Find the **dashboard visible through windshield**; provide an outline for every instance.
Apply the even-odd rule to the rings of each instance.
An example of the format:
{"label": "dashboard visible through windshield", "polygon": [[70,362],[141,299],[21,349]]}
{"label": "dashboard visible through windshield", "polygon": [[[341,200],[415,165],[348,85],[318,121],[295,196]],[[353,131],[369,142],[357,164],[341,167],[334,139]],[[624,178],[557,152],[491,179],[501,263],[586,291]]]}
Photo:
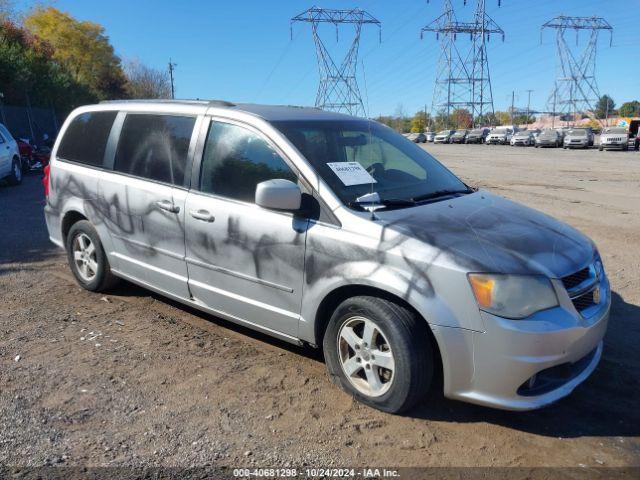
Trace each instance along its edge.
{"label": "dashboard visible through windshield", "polygon": [[455,193],[465,193],[471,191],[465,184],[424,150],[387,127],[374,121],[341,121],[279,122],[273,123],[296,147],[345,205],[355,207],[362,196],[376,192],[381,204],[388,207],[403,207],[450,192]]}

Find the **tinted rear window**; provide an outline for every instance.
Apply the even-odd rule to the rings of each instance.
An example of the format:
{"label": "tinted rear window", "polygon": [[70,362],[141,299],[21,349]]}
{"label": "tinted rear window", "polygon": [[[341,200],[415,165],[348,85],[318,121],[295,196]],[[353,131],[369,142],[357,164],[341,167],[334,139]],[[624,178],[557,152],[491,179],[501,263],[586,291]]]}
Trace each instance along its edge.
{"label": "tinted rear window", "polygon": [[195,117],[168,115],[127,114],[120,137],[115,159],[115,170],[148,179],[181,186],[184,182],[189,146],[195,122]]}
{"label": "tinted rear window", "polygon": [[105,150],[112,125],[117,114],[117,111],[102,111],[98,112],[89,112],[81,114],[74,118],[64,134],[57,152],[59,158],[84,164],[95,166],[102,166]]}

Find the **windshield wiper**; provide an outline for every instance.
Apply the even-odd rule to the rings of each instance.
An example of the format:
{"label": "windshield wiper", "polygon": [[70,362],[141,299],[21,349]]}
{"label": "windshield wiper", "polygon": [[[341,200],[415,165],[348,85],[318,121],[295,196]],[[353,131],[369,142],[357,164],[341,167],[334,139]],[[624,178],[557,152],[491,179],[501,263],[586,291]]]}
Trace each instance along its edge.
{"label": "windshield wiper", "polygon": [[465,189],[459,189],[455,190],[449,189],[438,190],[433,192],[417,196],[410,199],[415,202],[425,201],[426,200],[430,200],[438,198],[458,194],[466,194],[473,193],[473,190],[469,188]]}
{"label": "windshield wiper", "polygon": [[378,206],[385,207],[406,207],[413,206],[417,203],[412,199],[407,199],[392,198],[388,199],[383,199],[374,201],[370,201],[364,200],[365,201],[357,200],[349,202],[349,206],[354,207]]}

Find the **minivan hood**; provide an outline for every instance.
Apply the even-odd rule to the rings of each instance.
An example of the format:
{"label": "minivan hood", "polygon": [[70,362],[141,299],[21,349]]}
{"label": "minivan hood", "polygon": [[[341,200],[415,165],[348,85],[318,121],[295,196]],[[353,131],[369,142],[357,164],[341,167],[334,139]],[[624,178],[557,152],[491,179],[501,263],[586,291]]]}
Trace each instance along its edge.
{"label": "minivan hood", "polygon": [[443,253],[443,259],[466,271],[522,274],[542,274],[552,278],[559,278],[574,273],[589,263],[595,255],[595,247],[589,239],[577,230],[540,212],[485,191],[480,191],[468,195],[410,208],[376,212],[377,217],[384,223],[384,227],[418,240],[435,249],[430,258],[439,258]]}

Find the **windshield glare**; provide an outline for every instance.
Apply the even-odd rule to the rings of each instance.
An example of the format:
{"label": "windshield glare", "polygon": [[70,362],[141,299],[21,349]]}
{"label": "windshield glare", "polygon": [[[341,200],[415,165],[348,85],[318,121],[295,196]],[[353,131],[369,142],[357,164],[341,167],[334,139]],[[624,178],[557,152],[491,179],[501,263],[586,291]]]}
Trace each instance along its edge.
{"label": "windshield glare", "polygon": [[567,135],[574,136],[587,136],[587,131],[583,129],[572,129],[567,132]]}
{"label": "windshield glare", "polygon": [[605,133],[616,134],[626,134],[627,132],[628,131],[624,128],[616,127],[618,128],[609,128],[605,129]]}
{"label": "windshield glare", "polygon": [[443,130],[445,131],[441,131],[437,134],[440,135],[449,135],[450,132],[447,130]]}
{"label": "windshield glare", "polygon": [[[366,193],[377,192],[383,202],[387,200],[407,200],[445,190],[462,191],[467,190],[467,186],[423,149],[406,139],[389,128],[372,121],[340,121],[272,122],[296,147],[345,205],[350,205]],[[353,175],[338,174],[345,162],[356,162],[360,165],[351,165]]]}

